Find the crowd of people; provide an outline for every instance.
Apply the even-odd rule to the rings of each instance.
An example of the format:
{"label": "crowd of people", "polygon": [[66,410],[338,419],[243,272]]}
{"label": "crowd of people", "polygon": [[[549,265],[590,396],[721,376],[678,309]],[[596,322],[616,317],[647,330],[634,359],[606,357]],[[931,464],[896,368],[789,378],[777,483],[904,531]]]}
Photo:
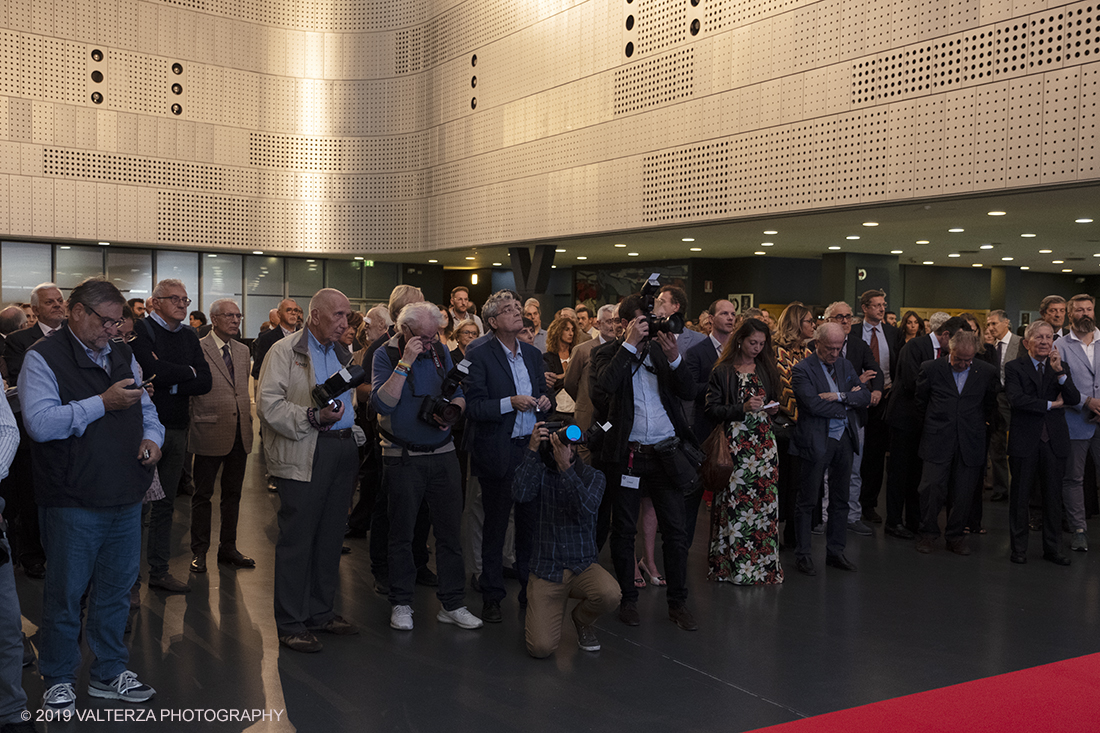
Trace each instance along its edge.
{"label": "crowd of people", "polygon": [[[129,615],[141,604],[142,549],[149,588],[187,594],[190,584],[168,572],[178,491],[190,494],[190,574],[207,573],[216,478],[220,474],[218,563],[232,569],[257,567],[237,546],[237,521],[247,461],[257,452],[278,502],[273,614],[280,645],[303,654],[322,651],[319,635],[354,636],[359,627],[336,612],[336,591],[346,538],[367,537],[375,592],[389,599],[391,628],[413,631],[415,585],[436,587],[438,622],[470,630],[501,622],[508,577],[518,580],[528,653],[545,658],[559,646],[569,599],[580,599],[569,615],[582,651],[599,650],[594,621],[610,612],[629,627],[642,624],[638,592],[649,585],[665,588],[669,620],[687,632],[699,627],[688,605],[688,556],[701,512],[707,522],[708,580],[743,585],[784,583],[781,549],[791,551],[796,572],[815,577],[813,534],[824,534],[826,567],[856,572],[844,551],[849,537],[883,532],[931,554],[942,534],[949,552],[970,555],[969,535],[983,534],[983,487],[1009,503],[1010,562],[1027,563],[1029,531],[1042,532],[1042,559],[1067,566],[1063,531],[1073,551],[1087,552],[1085,474],[1089,457],[1100,467],[1100,384],[1093,296],[1049,296],[1040,303],[1041,318],[1015,334],[1005,311],[957,315],[889,312],[883,291],[867,290],[854,308],[838,300],[820,312],[795,301],[778,315],[718,298],[686,329],[687,294],[670,284],[594,308],[580,303],[543,320],[541,301],[498,290],[476,312],[465,286],[450,291],[448,304],[432,304],[416,286],[398,285],[387,300],[360,314],[339,290],[322,289],[303,310],[293,298],[282,301],[248,348],[242,341],[240,304],[226,297],[197,312],[180,280],[161,280],[148,300],[126,300],[110,282],[92,277],[65,296],[52,282],[34,288],[29,305],[0,309],[7,399],[0,408],[0,505],[12,536],[0,544],[11,556],[0,569],[0,730],[29,730],[19,675],[26,654],[13,571],[44,580],[38,663],[46,688],[42,707],[59,714],[75,710],[81,633],[94,653],[88,695],[127,702],[148,702],[156,693],[127,668]],[[263,451],[253,451],[253,400]],[[467,603],[467,583],[482,598],[476,614]],[[435,570],[430,569],[429,533],[434,535]],[[598,559],[607,543],[611,571]]]}

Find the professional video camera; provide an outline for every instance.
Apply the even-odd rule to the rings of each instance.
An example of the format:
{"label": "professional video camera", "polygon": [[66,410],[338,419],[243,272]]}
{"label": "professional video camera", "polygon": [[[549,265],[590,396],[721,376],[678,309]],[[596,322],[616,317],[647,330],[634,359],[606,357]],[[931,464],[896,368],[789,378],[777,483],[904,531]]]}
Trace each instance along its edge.
{"label": "professional video camera", "polygon": [[312,391],[312,396],[316,405],[320,408],[332,406],[334,410],[339,410],[341,405],[340,400],[336,398],[345,392],[362,384],[367,378],[366,372],[362,366],[356,365],[350,365],[341,369],[328,378],[324,383],[316,385]]}
{"label": "professional video camera", "polygon": [[660,332],[678,334],[684,333],[685,321],[682,315],[677,313],[662,317],[655,316],[653,312],[657,294],[660,288],[659,273],[652,273],[641,292],[645,319],[649,327],[649,333],[651,337]]}
{"label": "professional video camera", "polygon": [[468,376],[470,363],[467,359],[463,359],[446,375],[441,386],[439,396],[428,395],[424,397],[418,415],[420,420],[433,425],[442,424],[451,427],[461,416],[462,408],[451,401],[453,397],[464,378]]}

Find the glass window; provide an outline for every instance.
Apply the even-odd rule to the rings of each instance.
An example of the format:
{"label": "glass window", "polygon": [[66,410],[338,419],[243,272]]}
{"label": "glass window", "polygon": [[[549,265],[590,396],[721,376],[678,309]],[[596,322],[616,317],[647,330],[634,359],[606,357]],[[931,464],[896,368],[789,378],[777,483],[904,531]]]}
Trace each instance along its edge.
{"label": "glass window", "polygon": [[4,303],[24,302],[29,304],[31,290],[39,284],[52,281],[52,250],[51,245],[15,242],[3,242],[0,252],[0,270],[2,270],[2,292],[0,298]]}
{"label": "glass window", "polygon": [[288,258],[286,262],[289,297],[305,300],[313,296],[316,292],[324,287],[324,281],[325,259],[310,259]]}
{"label": "glass window", "polygon": [[112,249],[106,251],[107,261],[107,277],[121,292],[126,299],[137,298],[145,299],[151,296],[152,290],[152,253],[148,250],[138,250]]}
{"label": "glass window", "polygon": [[104,249],[100,247],[95,247],[71,245],[57,245],[55,250],[56,262],[56,269],[55,282],[67,298],[71,290],[88,277],[104,275]]}
{"label": "glass window", "polygon": [[156,267],[155,282],[165,279],[177,279],[183,282],[189,297],[194,301],[199,301],[199,253],[191,252],[157,251],[156,256]]}
{"label": "glass window", "polygon": [[328,287],[337,289],[344,293],[350,300],[362,299],[362,274],[361,270],[362,262],[358,261],[338,260],[328,260],[326,268],[328,275]]}
{"label": "glass window", "polygon": [[[241,328],[241,338],[254,338],[259,336],[260,326],[269,319],[270,309],[277,309],[283,297],[277,295],[253,295],[247,294],[245,298],[245,318]],[[298,305],[304,309],[304,304],[308,302],[307,299],[302,299]]]}
{"label": "glass window", "polygon": [[[233,298],[240,304],[242,296],[242,257],[238,255],[214,254],[205,254],[202,258],[202,281],[201,308],[204,313],[208,313],[210,304],[214,301],[221,298]],[[248,318],[246,308],[244,317]]]}
{"label": "glass window", "polygon": [[272,295],[281,297],[284,291],[284,268],[282,258],[276,257],[252,256],[245,256],[245,281],[246,293],[250,295]]}
{"label": "glass window", "polygon": [[371,304],[381,302],[386,304],[393,289],[398,283],[398,265],[394,263],[375,262],[373,267],[363,268],[365,293],[367,302]]}

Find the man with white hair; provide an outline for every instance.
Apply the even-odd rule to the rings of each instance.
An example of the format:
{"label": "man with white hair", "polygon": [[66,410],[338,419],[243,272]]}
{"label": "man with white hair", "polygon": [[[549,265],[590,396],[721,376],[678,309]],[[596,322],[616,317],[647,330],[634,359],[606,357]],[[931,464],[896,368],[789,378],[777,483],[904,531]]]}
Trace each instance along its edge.
{"label": "man with white hair", "polygon": [[58,287],[52,282],[38,284],[30,293],[31,307],[38,319],[36,324],[20,331],[13,332],[4,344],[3,357],[9,372],[9,385],[16,386],[26,350],[38,340],[54,332],[61,326],[67,315],[64,297]]}
{"label": "man with white hair", "polygon": [[803,460],[796,511],[796,568],[804,574],[814,576],[816,572],[811,556],[811,517],[816,505],[818,491],[827,472],[829,480],[829,517],[827,533],[826,566],[854,572],[857,568],[845,556],[850,475],[853,453],[858,450],[856,409],[869,406],[872,392],[864,386],[852,364],[841,356],[846,336],[840,325],[828,322],[818,327],[815,337],[815,353],[798,363],[792,372],[792,388],[798,404],[799,416],[792,442],[792,452]]}
{"label": "man with white hair", "polygon": [[[439,311],[433,303],[421,302],[405,306],[398,317],[395,335],[374,353],[371,401],[378,414],[383,453],[383,488],[387,497],[389,525],[389,599],[392,606],[390,624],[393,629],[409,631],[413,628],[412,603],[417,574],[412,546],[417,517],[423,502],[427,502],[435,532],[438,579],[437,596],[442,605],[436,620],[470,630],[483,625],[464,605],[464,571],[460,535],[463,496],[452,427],[466,406],[460,385],[449,395],[441,391],[453,366],[449,351],[437,340]],[[435,407],[424,410],[431,400]]]}

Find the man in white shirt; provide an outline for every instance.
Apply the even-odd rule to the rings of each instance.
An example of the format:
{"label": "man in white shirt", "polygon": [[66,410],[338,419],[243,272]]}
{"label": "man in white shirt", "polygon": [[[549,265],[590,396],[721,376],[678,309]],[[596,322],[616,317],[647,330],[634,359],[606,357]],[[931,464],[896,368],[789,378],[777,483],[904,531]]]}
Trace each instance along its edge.
{"label": "man in white shirt", "polygon": [[461,285],[452,289],[450,296],[450,313],[455,325],[466,318],[474,321],[478,328],[479,336],[485,333],[485,330],[482,321],[478,315],[470,312],[470,308],[469,291],[467,287]]}
{"label": "man in white shirt", "polygon": [[860,306],[863,313],[862,332],[864,341],[870,347],[872,356],[881,370],[883,379],[882,391],[873,395],[868,411],[865,427],[865,443],[863,447],[860,471],[861,487],[861,502],[864,522],[882,523],[882,518],[876,510],[878,498],[883,482],[885,458],[889,442],[885,418],[887,400],[892,384],[893,372],[896,366],[896,353],[897,329],[884,322],[887,307],[885,292],[873,289],[864,292],[860,297]]}
{"label": "man in white shirt", "polygon": [[1073,405],[1067,404],[1065,413],[1070,439],[1070,448],[1063,481],[1063,500],[1066,518],[1072,531],[1071,550],[1083,552],[1088,550],[1086,530],[1083,485],[1087,454],[1091,453],[1095,464],[1100,470],[1100,432],[1095,429],[1100,416],[1100,361],[1097,354],[1100,335],[1095,319],[1095,301],[1092,295],[1080,294],[1072,297],[1067,305],[1071,324],[1071,332],[1055,341],[1055,347],[1074,376],[1074,382],[1080,393],[1080,401]]}

